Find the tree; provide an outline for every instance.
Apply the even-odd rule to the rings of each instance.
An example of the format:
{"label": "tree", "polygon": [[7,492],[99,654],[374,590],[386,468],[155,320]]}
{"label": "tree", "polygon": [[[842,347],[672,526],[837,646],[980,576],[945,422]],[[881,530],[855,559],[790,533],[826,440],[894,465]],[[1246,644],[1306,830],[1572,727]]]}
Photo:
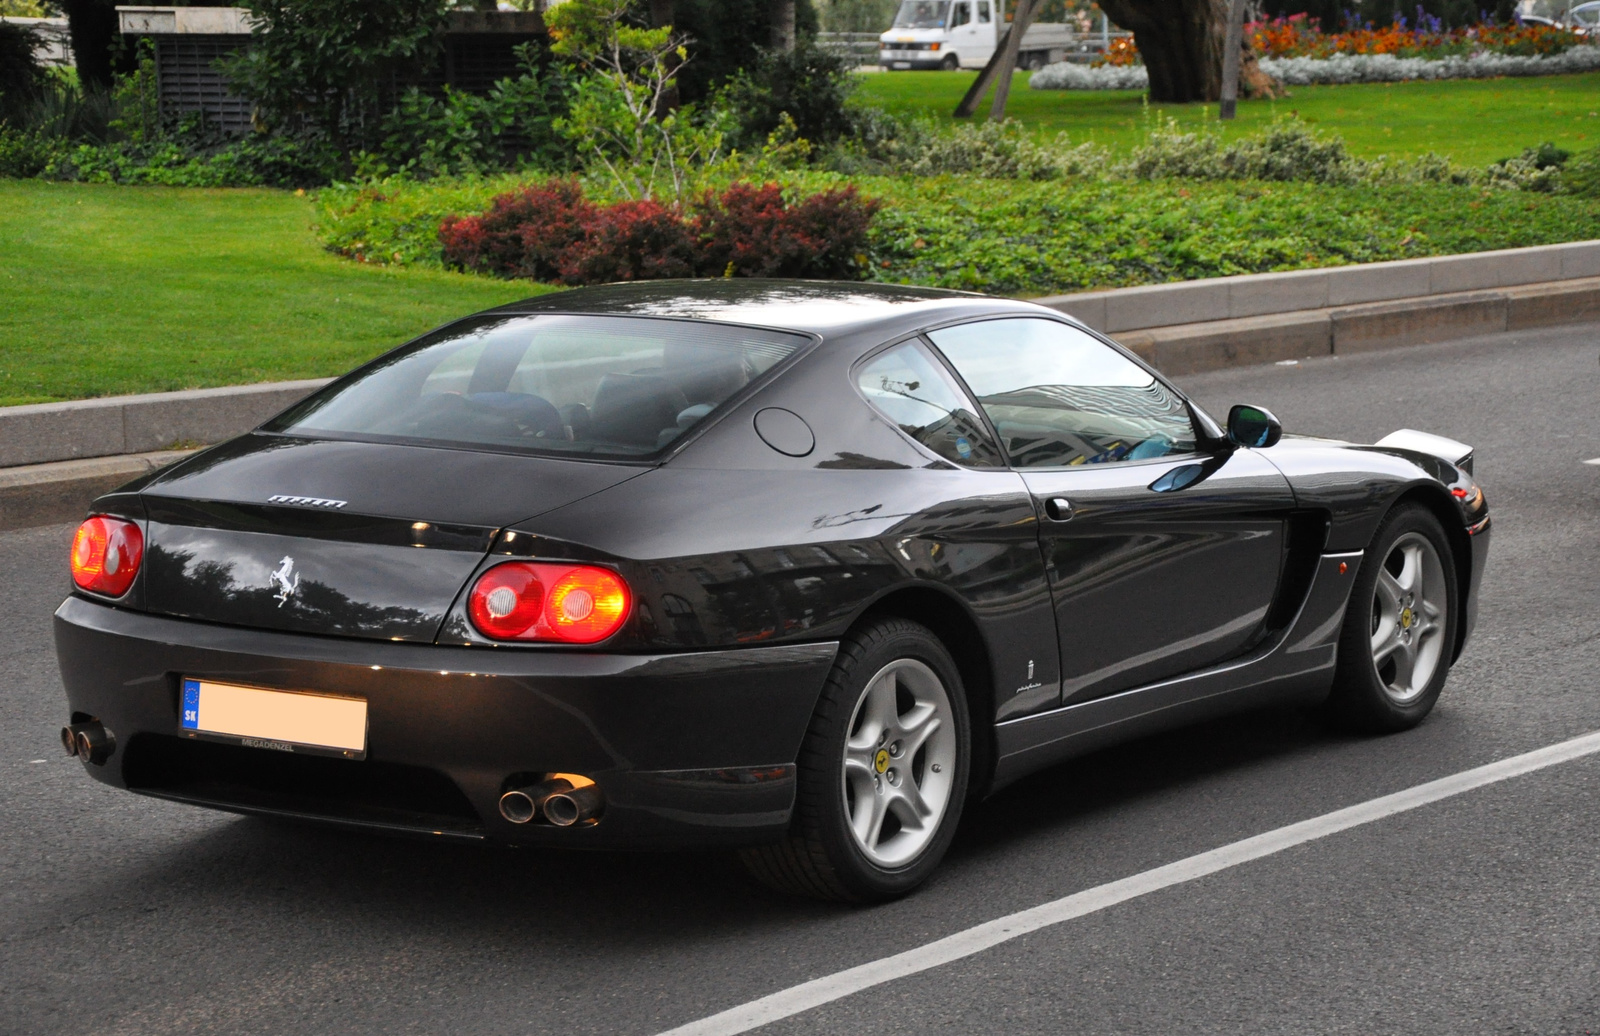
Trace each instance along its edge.
{"label": "tree", "polygon": [[[1227,23],[1228,0],[1100,0],[1100,7],[1114,23],[1132,33],[1149,75],[1149,96],[1152,101],[1180,103],[1217,100],[1221,92],[1223,54]],[[1261,70],[1253,54],[1247,52],[1241,59],[1240,95],[1251,96],[1274,93],[1277,84]]]}
{"label": "tree", "polygon": [[251,46],[240,52],[227,69],[236,89],[254,101],[265,120],[288,130],[322,137],[344,152],[373,136],[398,72],[426,69],[437,60],[447,13],[447,0],[249,0],[249,8],[256,19]]}
{"label": "tree", "polygon": [[721,126],[701,120],[692,105],[672,109],[666,103],[677,73],[688,61],[687,40],[670,26],[640,27],[634,0],[566,0],[547,15],[553,53],[576,63],[586,73],[576,89],[568,115],[554,123],[559,131],[609,173],[619,190],[629,199],[650,199],[658,189],[669,190],[675,203],[683,201],[697,167],[713,162],[720,155],[724,134]]}
{"label": "tree", "polygon": [[116,0],[60,0],[60,5],[68,20],[68,31],[80,82],[83,86],[107,89],[112,85],[114,71],[112,47],[119,37],[119,20],[116,10]]}
{"label": "tree", "polygon": [[0,122],[21,116],[42,91],[47,79],[47,73],[38,60],[36,52],[37,38],[31,30],[15,24],[0,21]]}
{"label": "tree", "polygon": [[990,115],[996,121],[1003,120],[1012,76],[1015,71],[1021,42],[1033,20],[1044,4],[1039,0],[1016,0],[1010,24],[1003,33],[993,54],[957,106],[953,114],[959,118],[971,117],[992,83],[995,88]]}
{"label": "tree", "polygon": [[771,33],[771,49],[779,53],[790,53],[795,49],[796,37],[796,0],[769,0],[772,24]]}
{"label": "tree", "polygon": [[[708,99],[720,85],[743,70],[759,65],[762,52],[770,50],[772,39],[772,10],[769,0],[757,2],[731,2],[727,0],[675,0],[671,18],[651,22],[656,25],[669,24],[688,38],[693,60],[684,67],[678,81],[683,101],[702,101]],[[817,31],[817,14],[811,0],[795,0],[795,36],[799,47]]]}

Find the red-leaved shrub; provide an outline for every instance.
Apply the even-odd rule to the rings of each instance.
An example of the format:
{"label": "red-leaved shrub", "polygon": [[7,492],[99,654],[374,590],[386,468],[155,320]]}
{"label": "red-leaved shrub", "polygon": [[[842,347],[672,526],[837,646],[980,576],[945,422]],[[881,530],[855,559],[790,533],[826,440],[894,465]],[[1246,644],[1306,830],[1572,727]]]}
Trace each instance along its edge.
{"label": "red-leaved shrub", "polygon": [[718,196],[708,191],[695,206],[692,218],[649,199],[599,206],[585,200],[576,181],[555,181],[497,196],[484,215],[446,218],[438,229],[446,265],[506,277],[579,285],[617,281],[696,276],[730,276],[853,279],[863,274],[868,228],[881,203],[859,197],[854,187],[825,191],[788,205],[778,184],[735,184]]}
{"label": "red-leaved shrub", "polygon": [[482,216],[446,217],[439,229],[445,265],[507,278],[523,278],[539,281],[556,281],[560,275],[562,253],[583,239],[587,228],[593,221],[598,208],[584,198],[580,184],[570,181],[552,181],[497,196]]}
{"label": "red-leaved shrub", "polygon": [[860,274],[868,226],[881,204],[875,200],[860,198],[853,186],[812,195],[791,206],[785,203],[779,185],[770,183],[758,188],[748,184],[734,184],[719,197],[708,192],[700,201],[696,223],[702,242],[702,268],[706,273],[758,277],[853,279]]}
{"label": "red-leaved shrub", "polygon": [[618,281],[687,277],[695,275],[695,240],[691,229],[677,213],[652,200],[620,202],[594,211],[585,227],[583,236],[564,249],[559,260],[560,279],[571,286]]}

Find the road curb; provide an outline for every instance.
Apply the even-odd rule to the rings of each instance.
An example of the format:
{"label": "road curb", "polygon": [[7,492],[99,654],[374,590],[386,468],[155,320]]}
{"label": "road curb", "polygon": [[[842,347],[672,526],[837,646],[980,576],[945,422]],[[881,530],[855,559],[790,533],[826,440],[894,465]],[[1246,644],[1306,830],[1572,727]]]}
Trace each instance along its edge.
{"label": "road curb", "polygon": [[91,502],[98,496],[156,468],[162,467],[192,454],[194,450],[170,450],[124,456],[57,462],[0,470],[0,531],[75,521],[82,518]]}
{"label": "road curb", "polygon": [[1034,301],[1074,316],[1095,329],[1111,335],[1156,328],[1399,301],[1600,277],[1600,239],[1553,245],[1275,273],[1243,275],[1044,297]]}
{"label": "road curb", "polygon": [[1475,291],[1336,308],[1332,307],[1259,316],[1181,324],[1117,333],[1114,338],[1171,377],[1236,366],[1331,355],[1348,355],[1513,331],[1600,321],[1600,276],[1587,279],[1521,286],[1499,291]]}
{"label": "road curb", "polygon": [[332,380],[314,379],[220,388],[102,398],[0,408],[0,469],[11,467],[104,456],[118,456],[164,450],[181,445],[201,445],[219,442],[249,430]]}

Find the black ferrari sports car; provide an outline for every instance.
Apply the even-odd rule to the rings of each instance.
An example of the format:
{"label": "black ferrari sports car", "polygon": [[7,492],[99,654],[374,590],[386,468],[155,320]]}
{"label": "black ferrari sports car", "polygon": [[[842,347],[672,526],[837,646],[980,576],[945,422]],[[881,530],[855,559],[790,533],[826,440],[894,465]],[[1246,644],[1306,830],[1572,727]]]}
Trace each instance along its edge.
{"label": "black ferrari sports car", "polygon": [[969,294],[877,285],[728,280],[617,285],[548,295],[453,322],[379,357],[261,426],[99,498],[72,545],[73,591],[55,615],[55,637],[71,715],[62,740],[96,779],[142,794],[209,807],[457,839],[593,848],[736,846],[757,877],[784,890],[856,902],[902,894],[924,880],[946,851],[965,805],[1028,773],[1118,740],[1235,710],[1278,704],[1318,705],[1345,724],[1382,732],[1416,725],[1431,709],[1473,625],[1490,523],[1465,444],[1402,430],[1372,446],[1287,436],[1264,409],[1234,406],[1224,428],[1132,353],[1049,308]]}

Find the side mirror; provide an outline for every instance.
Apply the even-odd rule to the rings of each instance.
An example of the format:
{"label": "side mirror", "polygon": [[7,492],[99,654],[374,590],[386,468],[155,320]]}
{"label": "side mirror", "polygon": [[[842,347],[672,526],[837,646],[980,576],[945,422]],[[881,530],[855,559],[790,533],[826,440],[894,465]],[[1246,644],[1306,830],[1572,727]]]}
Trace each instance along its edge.
{"label": "side mirror", "polygon": [[1259,407],[1244,405],[1234,405],[1229,412],[1227,424],[1228,439],[1237,445],[1252,448],[1265,448],[1276,444],[1282,436],[1282,425],[1271,412]]}

